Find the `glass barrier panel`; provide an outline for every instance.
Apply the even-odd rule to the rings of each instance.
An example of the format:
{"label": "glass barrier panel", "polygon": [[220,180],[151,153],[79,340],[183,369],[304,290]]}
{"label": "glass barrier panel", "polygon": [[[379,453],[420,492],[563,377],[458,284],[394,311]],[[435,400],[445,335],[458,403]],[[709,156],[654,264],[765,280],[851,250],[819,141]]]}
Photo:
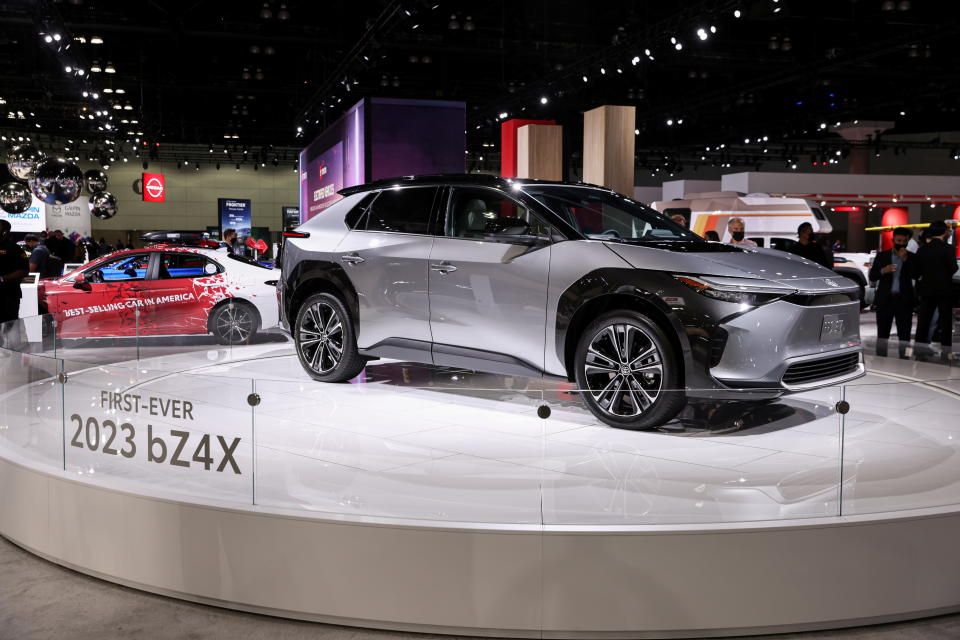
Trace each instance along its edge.
{"label": "glass barrier panel", "polygon": [[249,400],[252,387],[250,379],[220,377],[123,366],[100,365],[74,369],[64,386],[65,469],[89,481],[120,489],[177,499],[248,504],[252,504],[253,472],[251,448],[252,416]]}
{"label": "glass barrier panel", "polygon": [[[836,405],[840,398],[840,387],[829,387],[786,395],[783,389],[724,390],[621,388],[614,377],[610,388],[577,389],[570,385],[568,406],[552,413],[559,417],[570,411],[582,419],[584,425],[551,435],[544,452],[561,473],[543,482],[543,524],[578,525],[632,525],[764,521],[839,515],[840,441]],[[663,424],[643,425],[639,429],[615,428],[588,409],[589,393],[608,421],[623,422],[652,409],[648,401],[662,402],[672,396],[681,409]]]}
{"label": "glass barrier panel", "polygon": [[51,315],[40,315],[20,318],[18,320],[5,323],[0,327],[0,346],[9,350],[56,357],[55,324]]}
{"label": "glass barrier panel", "polygon": [[[918,372],[933,378],[917,382],[896,380],[901,375],[882,371],[879,367],[860,383],[845,385],[845,398],[850,406],[845,418],[843,450],[844,472],[842,511],[844,515],[883,513],[920,508],[948,506],[960,504],[960,379],[948,369],[922,369]],[[935,379],[937,374],[950,377]]]}
{"label": "glass barrier panel", "polygon": [[54,312],[51,317],[56,335],[57,355],[74,367],[87,365],[114,364],[120,362],[135,362],[138,356],[138,333],[139,313],[136,309],[114,308],[121,303],[104,299],[84,290],[78,290],[68,295],[82,296],[81,301],[73,301],[70,309]]}
{"label": "glass barrier panel", "polygon": [[255,407],[257,504],[323,515],[364,516],[445,521],[540,524],[542,475],[547,472],[543,437],[551,428],[571,428],[567,424],[545,418],[543,380],[522,377],[497,376],[385,360],[371,366],[349,383],[335,384],[313,381],[303,372],[295,355],[286,359],[284,377],[254,380],[260,404]]}
{"label": "glass barrier panel", "polygon": [[[0,456],[28,465],[37,465],[49,469],[63,469],[62,428],[62,390],[58,378],[62,368],[62,362],[53,357],[0,347]],[[41,326],[30,319],[24,321],[13,321],[0,326],[7,346],[26,347],[22,342],[15,342],[13,336],[26,337],[29,343],[29,333]]]}

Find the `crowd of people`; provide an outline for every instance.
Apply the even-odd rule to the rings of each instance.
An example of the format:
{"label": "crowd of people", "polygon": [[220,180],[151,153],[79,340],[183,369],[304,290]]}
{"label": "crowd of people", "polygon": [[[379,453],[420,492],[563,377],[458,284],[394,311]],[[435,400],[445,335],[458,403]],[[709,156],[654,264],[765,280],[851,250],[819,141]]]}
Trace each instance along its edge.
{"label": "crowd of people", "polygon": [[[913,234],[909,228],[899,227],[893,231],[893,248],[878,253],[871,266],[870,280],[877,283],[875,300],[878,340],[888,340],[894,323],[900,344],[908,343],[912,332],[915,344],[926,345],[937,340],[948,351],[952,347],[954,291],[952,279],[958,268],[955,250],[947,241],[949,229],[943,220],[932,222],[921,234],[916,252],[909,251],[909,247]],[[912,331],[914,308],[917,308],[916,332]]]}

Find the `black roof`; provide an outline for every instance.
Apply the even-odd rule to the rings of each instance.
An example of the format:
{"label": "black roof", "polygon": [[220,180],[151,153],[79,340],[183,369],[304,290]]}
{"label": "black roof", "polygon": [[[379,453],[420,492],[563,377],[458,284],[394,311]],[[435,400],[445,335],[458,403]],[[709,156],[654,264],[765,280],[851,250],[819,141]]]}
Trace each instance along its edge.
{"label": "black roof", "polygon": [[381,179],[364,184],[347,187],[338,192],[344,196],[356,193],[370,191],[402,185],[475,185],[502,188],[506,188],[516,183],[525,184],[546,184],[588,186],[600,188],[605,188],[600,186],[580,182],[576,183],[560,181],[553,181],[523,178],[506,178],[498,175],[486,174],[429,174],[405,176]]}

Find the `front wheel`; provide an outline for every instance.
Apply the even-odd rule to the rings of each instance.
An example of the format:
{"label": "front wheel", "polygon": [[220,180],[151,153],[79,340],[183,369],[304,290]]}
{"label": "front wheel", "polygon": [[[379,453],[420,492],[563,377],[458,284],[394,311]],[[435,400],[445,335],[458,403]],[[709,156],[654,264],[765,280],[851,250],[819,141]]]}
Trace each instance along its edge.
{"label": "front wheel", "polygon": [[346,305],[337,296],[327,293],[318,293],[308,297],[298,311],[294,326],[294,339],[299,359],[306,372],[314,379],[325,382],[342,382],[357,376],[367,363],[357,350],[353,323]]}
{"label": "front wheel", "polygon": [[676,416],[686,403],[685,391],[677,388],[679,380],[679,363],[666,335],[660,327],[641,314],[623,309],[603,315],[588,326],[580,338],[575,354],[576,379],[586,404],[599,419],[613,427],[635,430],[651,429],[660,426]]}

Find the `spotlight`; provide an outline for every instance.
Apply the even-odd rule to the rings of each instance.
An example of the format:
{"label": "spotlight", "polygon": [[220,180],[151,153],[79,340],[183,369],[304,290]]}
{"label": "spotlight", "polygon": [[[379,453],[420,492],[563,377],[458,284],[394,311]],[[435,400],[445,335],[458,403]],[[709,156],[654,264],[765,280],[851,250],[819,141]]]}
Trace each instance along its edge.
{"label": "spotlight", "polygon": [[545,105],[546,104],[548,103],[548,99],[546,96],[542,96],[540,99],[540,103]]}

